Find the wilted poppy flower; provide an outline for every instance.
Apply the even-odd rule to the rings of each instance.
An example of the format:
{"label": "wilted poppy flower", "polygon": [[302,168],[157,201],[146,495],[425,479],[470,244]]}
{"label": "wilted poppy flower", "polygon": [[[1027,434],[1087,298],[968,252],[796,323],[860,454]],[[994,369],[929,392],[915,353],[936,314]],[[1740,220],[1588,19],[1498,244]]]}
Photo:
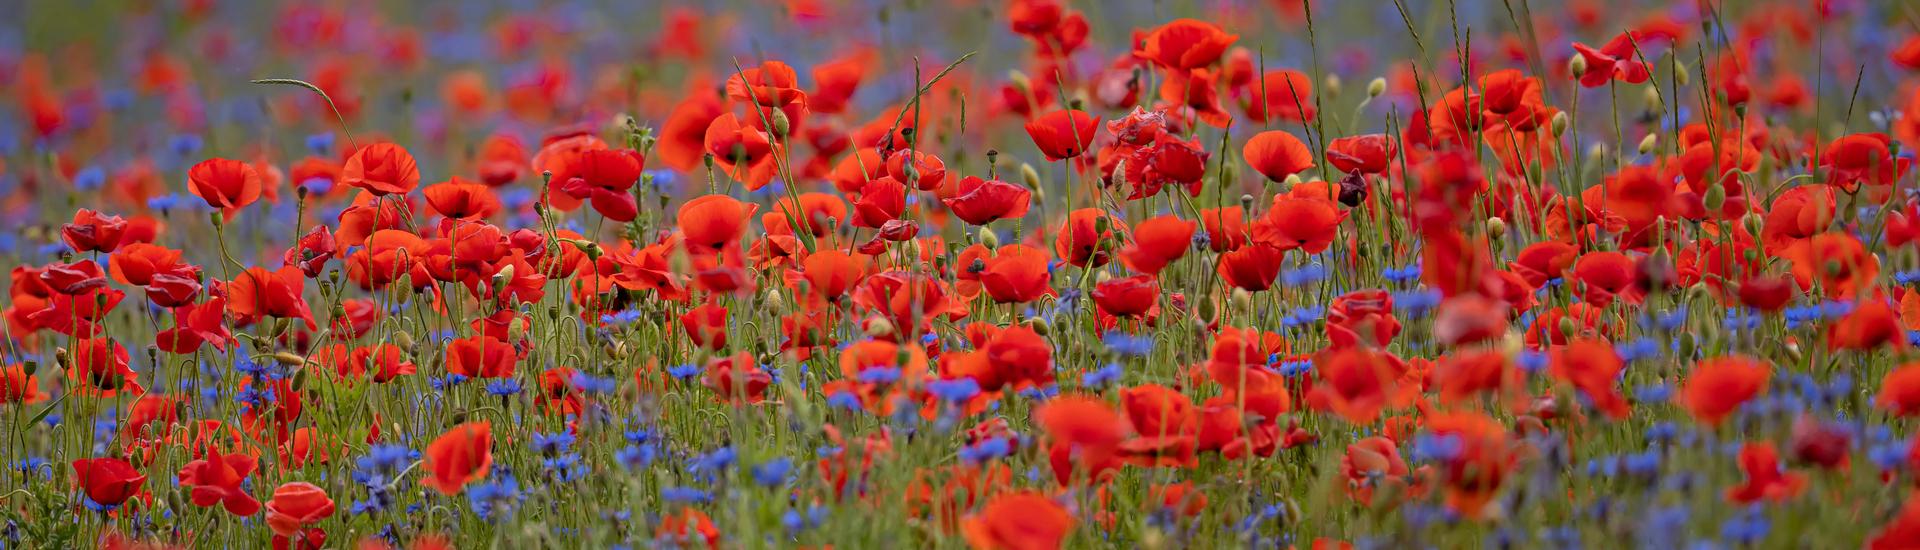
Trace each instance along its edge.
{"label": "wilted poppy flower", "polygon": [[231,210],[242,208],[258,200],[261,196],[263,181],[258,171],[250,164],[242,161],[220,158],[214,158],[200,162],[188,170],[188,189],[192,194],[205,200],[209,206],[216,209]]}
{"label": "wilted poppy flower", "polygon": [[1135,55],[1150,60],[1170,70],[1184,71],[1212,65],[1240,37],[1225,32],[1218,26],[1212,23],[1193,19],[1176,19],[1156,28],[1140,40]]}
{"label": "wilted poppy flower", "polygon": [[1026,216],[1031,198],[1031,192],[1023,186],[995,179],[989,180],[974,176],[968,176],[959,180],[953,196],[941,199],[943,203],[960,219],[974,225],[985,225],[1000,219],[1014,219]]}
{"label": "wilted poppy flower", "polygon": [[1771,373],[1767,364],[1755,359],[1739,356],[1725,356],[1699,361],[1689,373],[1681,394],[1683,406],[1699,421],[1710,426],[1717,426],[1738,407],[1764,390]]}
{"label": "wilted poppy flower", "polygon": [[490,421],[477,421],[456,426],[439,436],[427,446],[423,460],[426,473],[421,483],[445,495],[455,495],[460,493],[467,484],[483,479],[488,475],[493,459],[491,449],[493,441]]}
{"label": "wilted poppy flower", "polygon": [[267,523],[277,536],[291,537],[307,526],[332,516],[336,509],[335,504],[322,488],[306,482],[287,482],[276,488],[266,506],[268,512]]}
{"label": "wilted poppy flower", "polygon": [[124,459],[107,457],[76,460],[72,462],[76,481],[90,501],[106,507],[117,507],[140,492],[147,478]]}
{"label": "wilted poppy flower", "polygon": [[1098,117],[1080,110],[1057,110],[1040,116],[1026,123],[1025,130],[1049,161],[1057,161],[1076,157],[1086,153],[1092,146],[1101,121]]}
{"label": "wilted poppy flower", "polygon": [[240,485],[256,469],[258,462],[254,456],[240,453],[224,454],[212,447],[204,458],[189,462],[178,472],[180,485],[191,488],[191,499],[194,505],[201,507],[220,505],[233,516],[248,517],[258,512],[262,505]]}
{"label": "wilted poppy flower", "polygon": [[1305,144],[1288,132],[1277,130],[1271,130],[1257,133],[1247,141],[1243,148],[1243,157],[1254,170],[1274,182],[1284,181],[1290,176],[1304,171],[1315,166],[1312,152]]}
{"label": "wilted poppy flower", "polygon": [[83,208],[75,212],[71,222],[61,227],[61,235],[66,244],[76,253],[101,252],[112,253],[119,247],[128,229],[128,222],[120,216],[102,215],[92,210]]}
{"label": "wilted poppy flower", "polygon": [[395,144],[383,142],[367,145],[350,157],[342,167],[341,184],[366,190],[376,196],[408,193],[418,185],[421,176],[413,156],[405,149]]}
{"label": "wilted poppy flower", "polygon": [[979,513],[971,515],[962,520],[961,530],[969,545],[977,550],[1020,550],[1061,548],[1076,522],[1064,505],[1037,492],[1018,492],[1000,495],[989,502]]}

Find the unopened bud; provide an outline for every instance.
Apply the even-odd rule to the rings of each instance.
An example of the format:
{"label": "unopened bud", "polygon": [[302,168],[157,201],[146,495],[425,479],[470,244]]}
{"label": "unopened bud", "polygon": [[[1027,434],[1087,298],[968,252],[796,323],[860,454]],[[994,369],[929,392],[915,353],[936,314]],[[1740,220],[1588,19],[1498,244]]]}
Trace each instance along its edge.
{"label": "unopened bud", "polygon": [[875,317],[866,321],[865,326],[865,332],[870,336],[875,337],[879,337],[891,334],[896,330],[892,322],[882,317]]}
{"label": "unopened bud", "polygon": [[1648,154],[1654,151],[1658,145],[1657,134],[1647,134],[1640,142],[1638,146],[1638,152],[1643,155]]}
{"label": "unopened bud", "polygon": [[1563,135],[1567,129],[1569,124],[1569,116],[1565,111],[1554,114],[1550,122],[1550,128],[1553,136],[1557,138]]}
{"label": "unopened bud", "polygon": [[1741,222],[1743,227],[1751,235],[1760,235],[1764,226],[1764,219],[1756,213],[1750,212],[1743,217]]}
{"label": "unopened bud", "polygon": [[1724,186],[1717,182],[1709,187],[1702,198],[1704,206],[1710,213],[1720,211],[1726,200],[1726,192]]}
{"label": "unopened bud", "polygon": [[1031,189],[1039,189],[1041,182],[1040,176],[1037,170],[1029,163],[1021,163],[1020,172],[1023,183]]}
{"label": "unopened bud", "polygon": [[1587,62],[1582,55],[1575,55],[1569,62],[1568,68],[1571,75],[1576,78],[1582,77],[1588,68]]}
{"label": "unopened bud", "polygon": [[1664,103],[1663,98],[1658,88],[1651,85],[1645,88],[1645,101],[1649,110],[1656,111],[1661,111],[1664,107]]}
{"label": "unopened bud", "polygon": [[1330,96],[1337,96],[1340,92],[1342,88],[1342,82],[1338,75],[1334,74],[1327,74],[1325,80],[1325,88]]}
{"label": "unopened bud", "polygon": [[305,363],[305,358],[295,353],[284,351],[273,353],[272,358],[277,362],[283,365],[290,366],[298,366]]}
{"label": "unopened bud", "polygon": [[1387,88],[1387,82],[1385,78],[1377,77],[1369,82],[1367,89],[1367,93],[1369,98],[1377,97],[1384,94]]}
{"label": "unopened bud", "polygon": [[1232,293],[1231,296],[1235,309],[1244,312],[1252,311],[1252,293],[1243,288],[1235,288]]}
{"label": "unopened bud", "polygon": [[789,134],[791,122],[789,118],[782,109],[771,109],[771,125],[774,137],[783,142],[784,142]]}
{"label": "unopened bud", "polygon": [[988,227],[982,226],[979,230],[978,235],[980,242],[990,250],[997,249],[1000,244],[998,234]]}
{"label": "unopened bud", "polygon": [[1675,60],[1674,75],[1674,80],[1677,85],[1682,86],[1686,86],[1690,84],[1690,74],[1686,65]]}
{"label": "unopened bud", "polygon": [[1507,228],[1506,224],[1502,218],[1498,217],[1492,217],[1487,219],[1486,223],[1489,236],[1495,240],[1503,238],[1506,232]]}

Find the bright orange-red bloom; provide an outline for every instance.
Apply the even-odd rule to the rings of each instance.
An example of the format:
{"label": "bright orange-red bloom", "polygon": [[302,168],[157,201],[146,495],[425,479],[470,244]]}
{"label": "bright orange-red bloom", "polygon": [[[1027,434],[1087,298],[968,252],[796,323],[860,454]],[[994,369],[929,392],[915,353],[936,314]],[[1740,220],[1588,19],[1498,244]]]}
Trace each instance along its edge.
{"label": "bright orange-red bloom", "polygon": [[1583,299],[1588,303],[1603,308],[1612,303],[1618,297],[1630,303],[1638,303],[1642,298],[1634,288],[1637,274],[1637,262],[1621,252],[1605,251],[1595,251],[1583,255],[1574,263],[1571,280],[1577,282]]}
{"label": "bright orange-red bloom", "polygon": [[1898,312],[1885,299],[1866,299],[1857,303],[1851,312],[1827,325],[1827,342],[1829,350],[1848,350],[1869,351],[1884,345],[1896,349],[1905,348],[1907,343],[1907,333],[1901,324]]}
{"label": "bright orange-red bloom", "polygon": [[188,169],[188,189],[192,194],[205,200],[211,208],[229,210],[242,208],[258,200],[261,196],[263,181],[259,172],[250,164],[242,161],[220,158],[213,158],[201,162]]}
{"label": "bright orange-red bloom", "polygon": [[1056,161],[1077,157],[1085,153],[1092,147],[1095,135],[1100,125],[1100,118],[1080,110],[1058,110],[1040,116],[1026,123],[1025,130],[1049,161]]}
{"label": "bright orange-red bloom", "polygon": [[427,474],[422,479],[422,484],[448,496],[459,494],[467,484],[483,479],[487,476],[493,460],[492,451],[493,438],[490,421],[477,421],[456,426],[439,436],[427,447],[423,465]]}
{"label": "bright orange-red bloom", "polygon": [[1243,156],[1253,169],[1274,182],[1286,180],[1288,176],[1304,171],[1315,166],[1313,155],[1306,145],[1290,133],[1279,130],[1271,130],[1258,133],[1247,141],[1243,148]]}
{"label": "bright orange-red bloom", "polygon": [[1806,488],[1805,475],[1785,471],[1772,443],[1745,443],[1741,448],[1738,457],[1740,468],[1746,475],[1746,481],[1741,485],[1728,489],[1725,496],[1730,502],[1746,504],[1762,500],[1785,501],[1794,498]]}
{"label": "bright orange-red bloom", "polygon": [[429,207],[446,218],[464,220],[477,220],[487,218],[500,211],[501,203],[490,187],[455,176],[444,182],[428,186],[422,190],[424,196]]}
{"label": "bright orange-red bloom", "polygon": [[227,285],[228,299],[228,311],[235,316],[235,325],[243,326],[252,324],[265,317],[294,318],[305,320],[311,327],[314,323],[306,302],[302,297],[304,289],[304,278],[299,270],[286,266],[274,272],[260,267],[252,267],[235,276],[234,280]]}
{"label": "bright orange-red bloom", "polygon": [[975,176],[968,176],[959,180],[953,196],[941,199],[955,216],[970,224],[985,225],[1000,219],[1017,219],[1027,214],[1031,200],[1031,193],[1026,187],[998,180],[985,180]]}
{"label": "bright orange-red bloom", "polygon": [[1112,279],[1097,284],[1092,293],[1092,297],[1100,311],[1116,317],[1134,317],[1143,315],[1156,306],[1161,292],[1158,280],[1153,275],[1136,275],[1138,276]]}
{"label": "bright orange-red bloom", "polygon": [[112,507],[120,506],[141,491],[147,478],[125,460],[120,458],[93,458],[73,461],[71,465],[75,472],[75,479],[88,499],[103,506]]}
{"label": "bright orange-red bloom", "polygon": [[1279,274],[1285,250],[1265,243],[1254,243],[1221,255],[1218,273],[1228,283],[1235,287],[1255,292],[1266,290],[1274,285]]}
{"label": "bright orange-red bloom", "polygon": [[322,488],[307,482],[288,482],[276,488],[266,506],[268,512],[267,523],[277,536],[291,537],[307,526],[332,516],[336,509],[335,503]]}
{"label": "bright orange-red bloom", "polygon": [[1060,548],[1076,522],[1064,505],[1037,492],[1017,492],[994,497],[979,513],[967,516],[961,523],[962,532],[969,545],[976,550],[1042,550]]}
{"label": "bright orange-red bloom", "polygon": [[1348,446],[1345,454],[1341,460],[1341,472],[1346,481],[1346,490],[1349,497],[1364,504],[1371,504],[1375,488],[1391,486],[1405,486],[1410,471],[1395,442],[1387,437],[1371,436]]}
{"label": "bright orange-red bloom", "polygon": [[745,203],[726,195],[715,194],[703,196],[690,200],[679,209],[676,220],[678,226],[688,245],[699,247],[703,250],[716,251],[736,244],[747,228],[747,224],[758,209],[758,205]]}
{"label": "bright orange-red bloom", "polygon": [[1140,223],[1134,229],[1132,242],[1120,250],[1121,259],[1130,268],[1148,274],[1157,274],[1167,265],[1184,256],[1193,245],[1192,238],[1198,224],[1172,215],[1163,215]]}
{"label": "bright orange-red bloom", "polygon": [[1739,356],[1725,356],[1700,361],[1694,365],[1681,392],[1681,403],[1698,421],[1711,426],[1718,426],[1742,404],[1764,391],[1771,372],[1767,364],[1755,359]]}
{"label": "bright orange-red bloom", "polygon": [[1192,19],[1176,19],[1156,28],[1139,41],[1135,56],[1148,59],[1168,69],[1182,71],[1205,67],[1217,61],[1230,45],[1237,41],[1238,35],[1229,34],[1213,23]]}
{"label": "bright orange-red bloom", "polygon": [[1860,241],[1851,235],[1843,232],[1825,232],[1794,243],[1782,254],[1792,261],[1792,273],[1803,289],[1817,289],[1830,300],[1850,299],[1874,285],[1880,271],[1879,259]]}
{"label": "bright orange-red bloom", "polygon": [[1873,398],[1876,407],[1898,416],[1913,416],[1920,413],[1920,362],[1907,362],[1889,372],[1882,381],[1879,393]]}
{"label": "bright orange-red bloom", "polygon": [[376,196],[409,193],[419,184],[421,176],[414,158],[406,149],[391,143],[375,143],[363,147],[347,160],[342,168],[341,179],[342,184],[366,190]]}
{"label": "bright orange-red bloom", "polygon": [[1290,196],[1276,196],[1269,211],[1252,225],[1252,237],[1254,241],[1268,244],[1283,251],[1298,249],[1308,254],[1317,254],[1325,251],[1330,247],[1339,227],[1346,219],[1350,212],[1342,210],[1333,201],[1317,198],[1297,198]]}
{"label": "bright orange-red bloom", "polygon": [[1499,422],[1482,414],[1470,413],[1446,413],[1432,416],[1427,419],[1427,429],[1433,436],[1452,439],[1458,446],[1450,456],[1441,462],[1441,473],[1447,489],[1446,502],[1449,508],[1468,517],[1478,517],[1497,492],[1518,458],[1512,447],[1510,437]]}
{"label": "bright orange-red bloom", "polygon": [[[1050,282],[1051,275],[1048,269],[1050,258],[1046,251],[1022,244],[1008,244],[997,249],[992,257],[982,260],[982,270],[979,277],[982,288],[998,303],[1026,303],[1053,292]],[[965,270],[971,266],[961,266]]]}
{"label": "bright orange-red bloom", "polygon": [[112,215],[102,215],[90,209],[82,208],[75,212],[71,222],[62,226],[61,235],[66,244],[76,253],[85,253],[97,251],[110,253],[115,251],[121,244],[130,224],[123,217]]}
{"label": "bright orange-red bloom", "polygon": [[1360,348],[1348,348],[1323,352],[1315,358],[1314,365],[1319,377],[1307,400],[1317,408],[1330,411],[1355,424],[1368,424],[1377,419],[1381,411],[1388,407],[1397,392],[1400,378],[1408,368],[1400,358],[1388,353]]}
{"label": "bright orange-red bloom", "polygon": [[1098,267],[1106,264],[1119,246],[1119,240],[1129,232],[1125,222],[1118,217],[1098,208],[1083,208],[1072,212],[1060,228],[1055,238],[1054,249],[1057,256],[1068,263],[1078,267]]}
{"label": "bright orange-red bloom", "polygon": [[187,463],[179,472],[179,485],[191,487],[191,500],[196,506],[205,507],[220,505],[231,514],[241,517],[251,516],[259,511],[261,504],[241,487],[241,483],[257,468],[258,460],[249,454],[223,454],[217,449],[210,449],[207,457]]}
{"label": "bright orange-red bloom", "polygon": [[517,353],[514,346],[492,336],[482,334],[449,341],[446,347],[446,356],[445,361],[448,372],[470,378],[509,378],[513,376],[517,359]]}
{"label": "bright orange-red bloom", "polygon": [[1625,365],[1609,342],[1595,338],[1579,338],[1563,346],[1554,348],[1550,356],[1549,374],[1555,378],[1570,385],[1587,396],[1594,406],[1612,419],[1621,419],[1630,415],[1630,406],[1615,388],[1619,373],[1625,369]]}
{"label": "bright orange-red bloom", "polygon": [[[1397,151],[1397,145],[1394,138],[1386,134],[1370,134],[1337,138],[1329,142],[1327,149],[1328,162],[1336,169],[1342,172],[1372,175],[1386,173]],[[1311,166],[1311,157],[1310,152],[1306,159]]]}

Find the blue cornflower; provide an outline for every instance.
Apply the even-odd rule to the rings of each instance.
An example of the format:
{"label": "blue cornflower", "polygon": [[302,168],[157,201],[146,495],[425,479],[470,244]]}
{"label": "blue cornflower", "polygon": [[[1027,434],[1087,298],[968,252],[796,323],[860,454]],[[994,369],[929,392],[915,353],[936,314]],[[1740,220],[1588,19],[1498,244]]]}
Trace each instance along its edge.
{"label": "blue cornflower", "polygon": [[333,134],[324,132],[310,135],[305,138],[305,145],[314,155],[326,155],[334,146],[335,138]]}
{"label": "blue cornflower", "polygon": [[770,487],[778,486],[784,483],[792,466],[791,460],[784,457],[779,457],[752,467],[751,474],[756,483]]}
{"label": "blue cornflower", "polygon": [[476,515],[492,523],[509,515],[522,498],[517,480],[506,468],[496,468],[487,482],[472,486],[467,490],[470,507]]}
{"label": "blue cornflower", "polygon": [[542,455],[556,455],[568,451],[576,441],[576,435],[564,432],[552,434],[546,434],[535,431],[532,435],[533,447]]}
{"label": "blue cornflower", "polygon": [[[518,379],[512,378],[502,378],[489,381],[486,386],[486,390],[489,394],[497,396],[504,397],[515,395],[521,392],[523,387],[522,383]],[[459,375],[449,375],[450,377]]]}
{"label": "blue cornflower", "polygon": [[1150,354],[1154,347],[1154,339],[1150,336],[1133,336],[1117,330],[1106,332],[1103,336],[1102,340],[1107,349],[1123,356],[1142,357]]}
{"label": "blue cornflower", "polygon": [[652,444],[630,444],[615,452],[615,459],[626,468],[637,471],[647,467],[656,459],[658,452]]}
{"label": "blue cornflower", "polygon": [[703,490],[687,487],[668,487],[661,490],[661,497],[669,502],[686,503],[706,503],[712,500],[712,496]]}
{"label": "blue cornflower", "polygon": [[72,182],[76,189],[82,191],[92,191],[100,189],[105,185],[107,178],[105,171],[97,166],[89,166],[74,174]]}
{"label": "blue cornflower", "polygon": [[702,366],[690,363],[669,367],[667,370],[668,374],[679,380],[685,380],[693,378],[700,375],[702,371]]}
{"label": "blue cornflower", "polygon": [[978,381],[972,378],[959,378],[951,380],[938,380],[927,383],[926,387],[927,391],[949,402],[961,402],[972,398],[982,392]]}
{"label": "blue cornflower", "polygon": [[1108,363],[1098,369],[1084,373],[1081,378],[1082,385],[1091,388],[1103,388],[1119,380],[1124,373],[1120,365],[1113,363]]}
{"label": "blue cornflower", "polygon": [[731,446],[717,448],[711,452],[693,457],[689,467],[689,472],[710,480],[714,475],[726,471],[736,462],[736,454]]}
{"label": "blue cornflower", "polygon": [[992,459],[1007,456],[1012,451],[1012,444],[1007,438],[993,437],[981,441],[973,445],[966,446],[961,448],[959,455],[967,464],[976,465]]}

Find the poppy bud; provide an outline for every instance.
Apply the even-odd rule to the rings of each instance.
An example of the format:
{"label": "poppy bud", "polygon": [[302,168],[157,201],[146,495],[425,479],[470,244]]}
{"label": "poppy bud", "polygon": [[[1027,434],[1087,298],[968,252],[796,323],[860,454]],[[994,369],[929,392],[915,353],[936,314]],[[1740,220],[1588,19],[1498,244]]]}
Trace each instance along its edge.
{"label": "poppy bud", "polygon": [[1743,217],[1741,222],[1743,227],[1752,235],[1760,235],[1764,226],[1764,220],[1759,214],[1750,212]]}
{"label": "poppy bud", "polygon": [[1031,189],[1039,189],[1041,181],[1037,170],[1030,164],[1026,163],[1022,163],[1020,169],[1022,180],[1025,185]]}
{"label": "poppy bud", "polygon": [[1678,353],[1680,358],[1691,358],[1695,350],[1697,344],[1694,335],[1690,332],[1683,332],[1679,334],[1678,347]]}
{"label": "poppy bud", "polygon": [[1550,122],[1550,128],[1553,136],[1557,138],[1563,135],[1567,129],[1569,124],[1569,116],[1564,112],[1559,112],[1554,115]]}
{"label": "poppy bud", "polygon": [[1199,300],[1196,306],[1196,312],[1197,318],[1203,322],[1210,321],[1216,319],[1217,309],[1216,303],[1211,299]]}
{"label": "poppy bud", "polygon": [[26,376],[31,376],[35,374],[39,367],[39,363],[36,361],[26,361],[23,366],[23,371]]}
{"label": "poppy bud", "polygon": [[1664,107],[1664,102],[1658,88],[1653,86],[1648,86],[1645,90],[1645,100],[1648,111],[1661,111]]}
{"label": "poppy bud", "polygon": [[1703,198],[1703,204],[1707,211],[1712,212],[1720,211],[1726,200],[1726,193],[1723,185],[1717,182],[1709,186]]}
{"label": "poppy bud", "polygon": [[783,310],[785,303],[783,296],[777,288],[770,288],[764,300],[768,308],[777,311]]}
{"label": "poppy bud", "polygon": [[1050,327],[1043,319],[1036,317],[1030,317],[1022,323],[1034,331],[1039,335],[1044,337],[1049,335]]}
{"label": "poppy bud", "polygon": [[979,241],[990,250],[996,249],[1000,246],[1000,241],[996,233],[988,227],[982,226],[979,231]]}
{"label": "poppy bud", "polygon": [[301,368],[297,370],[291,383],[291,389],[297,392],[303,390],[309,377],[310,369],[305,368]]}
{"label": "poppy bud", "polygon": [[1008,78],[1014,86],[1024,94],[1032,87],[1030,78],[1022,71],[1016,69],[1009,71]]}
{"label": "poppy bud", "polygon": [[1798,343],[1790,341],[1785,344],[1784,347],[1791,359],[1796,362],[1803,360],[1804,356]]}
{"label": "poppy bud", "polygon": [[1563,336],[1570,338],[1577,334],[1579,327],[1570,317],[1563,317],[1559,320],[1558,327]]}
{"label": "poppy bud", "polygon": [[1236,309],[1243,312],[1247,312],[1251,310],[1252,306],[1252,294],[1245,289],[1236,287],[1231,294],[1231,298]]}
{"label": "poppy bud", "polygon": [[393,339],[401,348],[410,350],[414,347],[416,343],[410,333],[402,331],[393,332]]}
{"label": "poppy bud", "polygon": [[1507,229],[1505,221],[1499,217],[1491,217],[1486,220],[1488,234],[1492,238],[1496,240],[1503,238]]}
{"label": "poppy bud", "polygon": [[283,365],[290,366],[298,366],[305,363],[305,358],[297,354],[285,351],[272,353],[272,358],[277,362]]}
{"label": "poppy bud", "polygon": [[1588,149],[1588,156],[1591,161],[1597,162],[1604,158],[1608,153],[1609,149],[1605,143],[1595,143]]}
{"label": "poppy bud", "polygon": [[1743,258],[1748,262],[1757,262],[1759,259],[1760,253],[1758,249],[1749,248],[1743,251]]}
{"label": "poppy bud", "polygon": [[1650,133],[1641,140],[1638,146],[1638,152],[1643,155],[1648,154],[1654,151],[1658,144],[1657,134]]}
{"label": "poppy bud", "polygon": [[1569,73],[1576,79],[1581,77],[1586,71],[1588,66],[1584,56],[1576,55],[1569,62]]}
{"label": "poppy bud", "polygon": [[1325,89],[1330,96],[1336,96],[1340,94],[1342,81],[1336,74],[1328,74],[1325,79]]}
{"label": "poppy bud", "polygon": [[865,321],[865,331],[869,336],[876,337],[884,336],[893,333],[895,328],[891,322],[884,318],[876,317]]}
{"label": "poppy bud", "polygon": [[1687,292],[1686,300],[1690,302],[1697,300],[1706,300],[1712,298],[1712,292],[1705,282],[1700,282],[1688,287]]}
{"label": "poppy bud", "polygon": [[1684,63],[1675,60],[1674,73],[1674,82],[1679,86],[1686,86],[1690,84],[1690,74],[1687,67]]}
{"label": "poppy bud", "polygon": [[1368,83],[1367,93],[1369,98],[1377,97],[1384,94],[1387,88],[1387,81],[1382,77],[1377,77]]}
{"label": "poppy bud", "polygon": [[782,109],[771,109],[771,126],[774,137],[780,141],[784,142],[789,134],[791,122],[789,118]]}

